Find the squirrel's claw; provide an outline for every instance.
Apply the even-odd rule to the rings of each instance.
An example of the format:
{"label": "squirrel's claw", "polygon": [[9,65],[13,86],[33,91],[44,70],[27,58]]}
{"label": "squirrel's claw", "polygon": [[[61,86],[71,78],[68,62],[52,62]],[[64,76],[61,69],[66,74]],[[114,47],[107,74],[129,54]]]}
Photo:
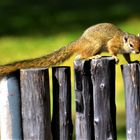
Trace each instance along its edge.
{"label": "squirrel's claw", "polygon": [[119,59],[114,55],[112,56],[115,60],[116,64],[120,63],[119,62]]}

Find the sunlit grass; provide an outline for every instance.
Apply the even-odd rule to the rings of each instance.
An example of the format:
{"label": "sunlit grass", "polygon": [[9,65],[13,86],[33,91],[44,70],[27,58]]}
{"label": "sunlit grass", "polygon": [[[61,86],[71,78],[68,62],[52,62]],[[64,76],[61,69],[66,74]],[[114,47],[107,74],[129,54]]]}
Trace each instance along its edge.
{"label": "sunlit grass", "polygon": [[[49,36],[38,36],[32,37],[34,36],[20,37],[13,37],[9,36],[1,37],[0,40],[0,64],[3,64],[19,60],[25,59],[38,57],[49,53],[59,48],[64,46],[70,42],[73,41],[79,37],[79,36],[83,31],[79,32],[70,32],[68,33],[64,32],[62,33]],[[116,95],[117,115],[118,136],[118,140],[125,140],[125,112],[124,93],[123,84],[121,72],[120,67],[120,64],[122,64],[126,63],[125,59],[120,55],[119,54],[120,62],[121,63],[116,66]],[[140,19],[135,17],[124,22],[118,25],[126,31],[136,34],[140,31]],[[74,55],[73,57],[61,65],[64,65],[71,66],[72,72],[72,89],[74,89],[74,78],[73,65]],[[74,94],[72,94],[72,108],[73,116],[75,115],[74,113],[75,111]],[[133,60],[137,59],[140,60],[138,55],[132,55]],[[109,54],[104,54],[107,55]]]}
{"label": "sunlit grass", "polygon": [[48,54],[49,53],[61,47],[62,47],[67,44],[69,40],[72,40],[71,37],[72,39],[71,35],[65,33],[63,34],[64,33],[48,37],[43,36],[33,37],[4,37],[0,38],[0,51],[1,49],[0,56],[0,64],[3,64],[11,62],[18,60],[32,58],[37,57]]}

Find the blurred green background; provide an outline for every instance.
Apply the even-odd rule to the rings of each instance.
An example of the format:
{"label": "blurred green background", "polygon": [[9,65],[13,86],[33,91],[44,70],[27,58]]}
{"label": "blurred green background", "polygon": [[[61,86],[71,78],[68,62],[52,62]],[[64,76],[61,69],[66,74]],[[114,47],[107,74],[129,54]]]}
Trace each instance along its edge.
{"label": "blurred green background", "polygon": [[[23,0],[1,0],[0,3],[0,64],[4,64],[15,61],[25,59],[31,58],[38,57],[42,55],[47,54],[77,39],[83,32],[86,28],[97,23],[104,22],[110,22],[115,24],[121,28],[125,31],[136,34],[140,32],[140,7],[139,9],[140,2],[135,0],[128,1],[117,0],[119,1],[109,0],[104,1],[100,0],[77,0],[73,1],[67,0],[47,0],[49,1],[41,0]],[[119,55],[120,59],[120,63],[116,67],[116,95],[117,117],[118,140],[125,140],[125,111],[124,94],[123,83],[120,68],[120,64],[126,63],[123,57]],[[73,68],[73,64],[74,56],[70,59],[61,65],[69,65]],[[75,113],[74,94],[72,94],[72,100],[73,108],[72,106],[73,118],[73,122]],[[74,90],[74,81],[73,70],[72,73],[72,87]],[[139,59],[139,55],[132,55],[133,60]]]}

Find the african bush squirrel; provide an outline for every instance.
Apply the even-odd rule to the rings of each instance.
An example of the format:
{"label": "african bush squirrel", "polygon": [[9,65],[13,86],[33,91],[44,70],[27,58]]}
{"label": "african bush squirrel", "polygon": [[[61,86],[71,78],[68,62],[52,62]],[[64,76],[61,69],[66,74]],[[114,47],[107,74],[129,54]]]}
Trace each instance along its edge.
{"label": "african bush squirrel", "polygon": [[85,30],[81,37],[75,41],[66,46],[59,49],[47,55],[37,58],[20,61],[0,66],[0,75],[3,75],[8,74],[18,69],[29,68],[46,68],[62,62],[66,60],[75,53],[77,53],[79,57],[79,58],[84,59],[97,58],[101,52],[109,52],[115,59],[117,64],[118,61],[117,54],[123,54],[125,58],[129,63],[130,61],[130,53],[136,53],[136,54],[140,52],[140,37],[135,35],[124,32],[121,29],[110,23],[101,23],[96,25],[92,26]]}

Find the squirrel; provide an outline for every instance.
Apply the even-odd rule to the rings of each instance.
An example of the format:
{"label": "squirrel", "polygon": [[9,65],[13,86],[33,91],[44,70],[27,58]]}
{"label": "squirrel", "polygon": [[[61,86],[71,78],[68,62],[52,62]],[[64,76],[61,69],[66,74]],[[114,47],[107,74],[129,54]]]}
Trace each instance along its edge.
{"label": "squirrel", "polygon": [[[47,55],[37,58],[20,61],[0,66],[0,75],[5,75],[15,71],[18,69],[31,68],[47,68],[59,63],[63,62],[75,53],[77,53],[80,57],[78,58],[85,59],[98,58],[100,53],[105,52],[109,52],[115,59],[116,63],[118,63],[119,59],[117,58],[117,54],[123,54],[128,63],[129,61],[130,63],[130,53],[134,53],[136,54],[140,52],[140,37],[123,31],[121,29],[114,25],[110,23],[101,23],[94,25],[85,30],[81,37],[75,41],[71,43],[66,46],[59,49]],[[97,55],[98,57],[95,56]]]}

